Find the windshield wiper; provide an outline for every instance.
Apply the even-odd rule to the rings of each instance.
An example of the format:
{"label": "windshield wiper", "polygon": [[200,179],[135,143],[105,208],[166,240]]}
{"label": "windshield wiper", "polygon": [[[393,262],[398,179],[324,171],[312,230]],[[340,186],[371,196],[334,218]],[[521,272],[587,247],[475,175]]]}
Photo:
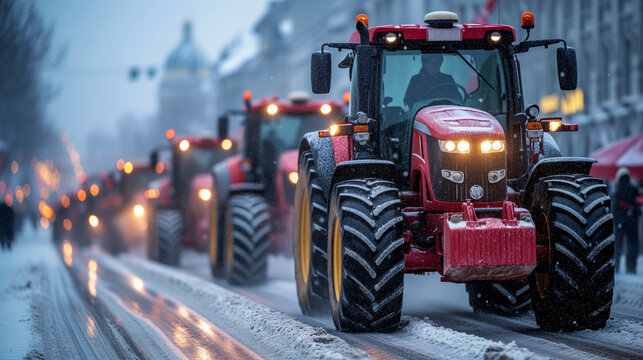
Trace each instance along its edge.
{"label": "windshield wiper", "polygon": [[496,89],[491,84],[473,65],[469,63],[459,51],[454,49],[453,51],[473,70],[485,83],[495,91]]}

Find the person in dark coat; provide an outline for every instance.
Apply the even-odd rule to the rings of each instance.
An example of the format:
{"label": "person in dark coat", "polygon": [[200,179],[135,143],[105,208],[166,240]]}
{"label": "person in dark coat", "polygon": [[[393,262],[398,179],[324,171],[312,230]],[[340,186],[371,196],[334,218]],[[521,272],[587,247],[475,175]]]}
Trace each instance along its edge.
{"label": "person in dark coat", "polygon": [[463,96],[458,89],[457,85],[453,77],[440,71],[440,68],[443,62],[443,56],[438,54],[426,54],[422,56],[422,66],[419,72],[411,78],[404,99],[404,103],[410,111],[413,107],[413,105],[421,101],[432,99],[448,99],[459,104],[463,102]]}
{"label": "person in dark coat", "polygon": [[619,272],[620,259],[623,247],[625,244],[626,270],[627,273],[636,273],[636,264],[638,252],[638,218],[640,214],[640,208],[636,201],[638,194],[638,190],[630,182],[629,172],[626,168],[622,168],[617,171],[615,189],[613,199],[613,210],[615,233],[615,258],[616,262],[615,267],[616,272]]}
{"label": "person in dark coat", "polygon": [[8,248],[9,250],[11,247],[11,243],[14,237],[14,230],[15,214],[12,208],[4,198],[0,205],[0,240],[2,249]]}

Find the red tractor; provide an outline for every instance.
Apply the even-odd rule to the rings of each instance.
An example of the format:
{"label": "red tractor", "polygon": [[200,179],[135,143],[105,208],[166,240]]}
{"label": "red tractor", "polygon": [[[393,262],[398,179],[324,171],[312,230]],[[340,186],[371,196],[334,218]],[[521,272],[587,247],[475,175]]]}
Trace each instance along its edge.
{"label": "red tractor", "polygon": [[[425,15],[425,25],[400,25],[369,28],[366,15],[359,15],[350,42],[323,44],[321,52],[313,54],[311,68],[312,89],[316,94],[330,91],[331,57],[325,47],[350,51],[339,66],[348,68],[352,75],[350,112],[346,122],[333,125],[327,130],[306,134],[299,148],[299,180],[295,197],[294,255],[298,298],[303,314],[316,313],[329,303],[336,328],[342,331],[390,331],[399,327],[405,273],[439,272],[443,281],[468,284],[474,308],[482,306],[476,299],[496,301],[491,292],[494,284],[519,284],[528,279],[532,306],[539,326],[549,331],[604,328],[610,312],[614,282],[613,260],[614,242],[609,197],[604,183],[588,175],[594,159],[562,156],[549,132],[576,131],[578,125],[564,124],[560,118],[538,119],[538,106],[524,108],[518,56],[532,48],[564,43],[557,51],[559,83],[562,91],[576,88],[576,51],[559,39],[516,42],[515,29],[504,25],[459,24],[455,13],[436,12]],[[523,29],[533,29],[533,15],[527,11],[522,18]]]}
{"label": "red tractor", "polygon": [[[241,113],[245,118],[241,153],[216,165],[214,169],[214,203],[212,215],[210,241],[210,255],[212,274],[217,277],[224,277],[233,284],[248,284],[260,282],[266,277],[267,257],[269,252],[290,254],[292,247],[292,220],[295,186],[298,181],[297,165],[298,145],[303,134],[341,120],[344,116],[342,103],[309,100],[306,93],[293,93],[288,101],[265,98],[251,105],[250,92],[245,92],[244,97],[246,110]],[[224,137],[228,131],[228,116],[219,118],[219,134]]]}
{"label": "red tractor", "polygon": [[[205,251],[208,247],[209,210],[212,194],[212,166],[225,158],[234,150],[232,141],[228,139],[221,141],[219,137],[209,136],[205,137],[191,136],[169,136],[171,157],[167,168],[168,175],[159,179],[147,192],[150,199],[148,221],[148,258],[173,266],[178,265],[182,246],[192,247],[199,251]],[[150,163],[153,168],[164,167],[163,163],[158,161],[160,153],[156,150],[150,155]]]}

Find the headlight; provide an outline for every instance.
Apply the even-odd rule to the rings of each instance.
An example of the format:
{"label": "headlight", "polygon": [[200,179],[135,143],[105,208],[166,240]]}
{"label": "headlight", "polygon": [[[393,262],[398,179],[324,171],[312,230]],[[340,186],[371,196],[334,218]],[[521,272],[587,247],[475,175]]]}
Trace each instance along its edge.
{"label": "headlight", "polygon": [[211,191],[207,189],[201,189],[198,194],[200,198],[204,201],[208,201],[211,197]]}
{"label": "headlight", "polygon": [[133,211],[134,215],[137,217],[142,217],[144,214],[144,209],[142,205],[138,204],[134,206]]}
{"label": "headlight", "polygon": [[184,152],[188,150],[190,146],[190,144],[188,140],[184,139],[185,140],[181,140],[179,144],[179,149]]}
{"label": "headlight", "polygon": [[288,174],[288,178],[291,183],[293,184],[297,184],[298,180],[298,173],[293,171]]}
{"label": "headlight", "polygon": [[484,153],[502,152],[505,148],[505,144],[504,140],[486,140],[481,143],[481,152]]}
{"label": "headlight", "polygon": [[94,228],[95,228],[99,225],[99,221],[98,217],[94,215],[90,215],[88,219],[90,225]]}
{"label": "headlight", "polygon": [[470,153],[470,145],[468,141],[464,140],[455,141],[451,140],[439,140],[439,145],[440,149],[444,152],[451,153]]}

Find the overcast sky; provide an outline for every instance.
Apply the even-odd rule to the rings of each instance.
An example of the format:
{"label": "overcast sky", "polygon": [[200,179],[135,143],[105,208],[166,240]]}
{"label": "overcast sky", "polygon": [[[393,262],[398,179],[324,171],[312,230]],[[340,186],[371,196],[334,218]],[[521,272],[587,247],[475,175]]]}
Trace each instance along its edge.
{"label": "overcast sky", "polygon": [[152,81],[145,79],[132,83],[127,76],[128,69],[134,65],[161,67],[169,53],[180,41],[182,25],[186,20],[192,20],[196,42],[210,61],[214,60],[224,45],[239,33],[251,31],[253,25],[266,9],[267,0],[218,1],[178,0],[35,0],[35,5],[48,23],[54,25],[54,45],[67,49],[62,64],[48,73],[48,80],[60,90],[59,95],[50,103],[48,115],[60,130],[68,131],[72,139],[82,151],[86,144],[85,137],[92,131],[97,129],[114,133],[117,122],[125,113],[141,117],[156,113],[156,97],[159,75]]}

